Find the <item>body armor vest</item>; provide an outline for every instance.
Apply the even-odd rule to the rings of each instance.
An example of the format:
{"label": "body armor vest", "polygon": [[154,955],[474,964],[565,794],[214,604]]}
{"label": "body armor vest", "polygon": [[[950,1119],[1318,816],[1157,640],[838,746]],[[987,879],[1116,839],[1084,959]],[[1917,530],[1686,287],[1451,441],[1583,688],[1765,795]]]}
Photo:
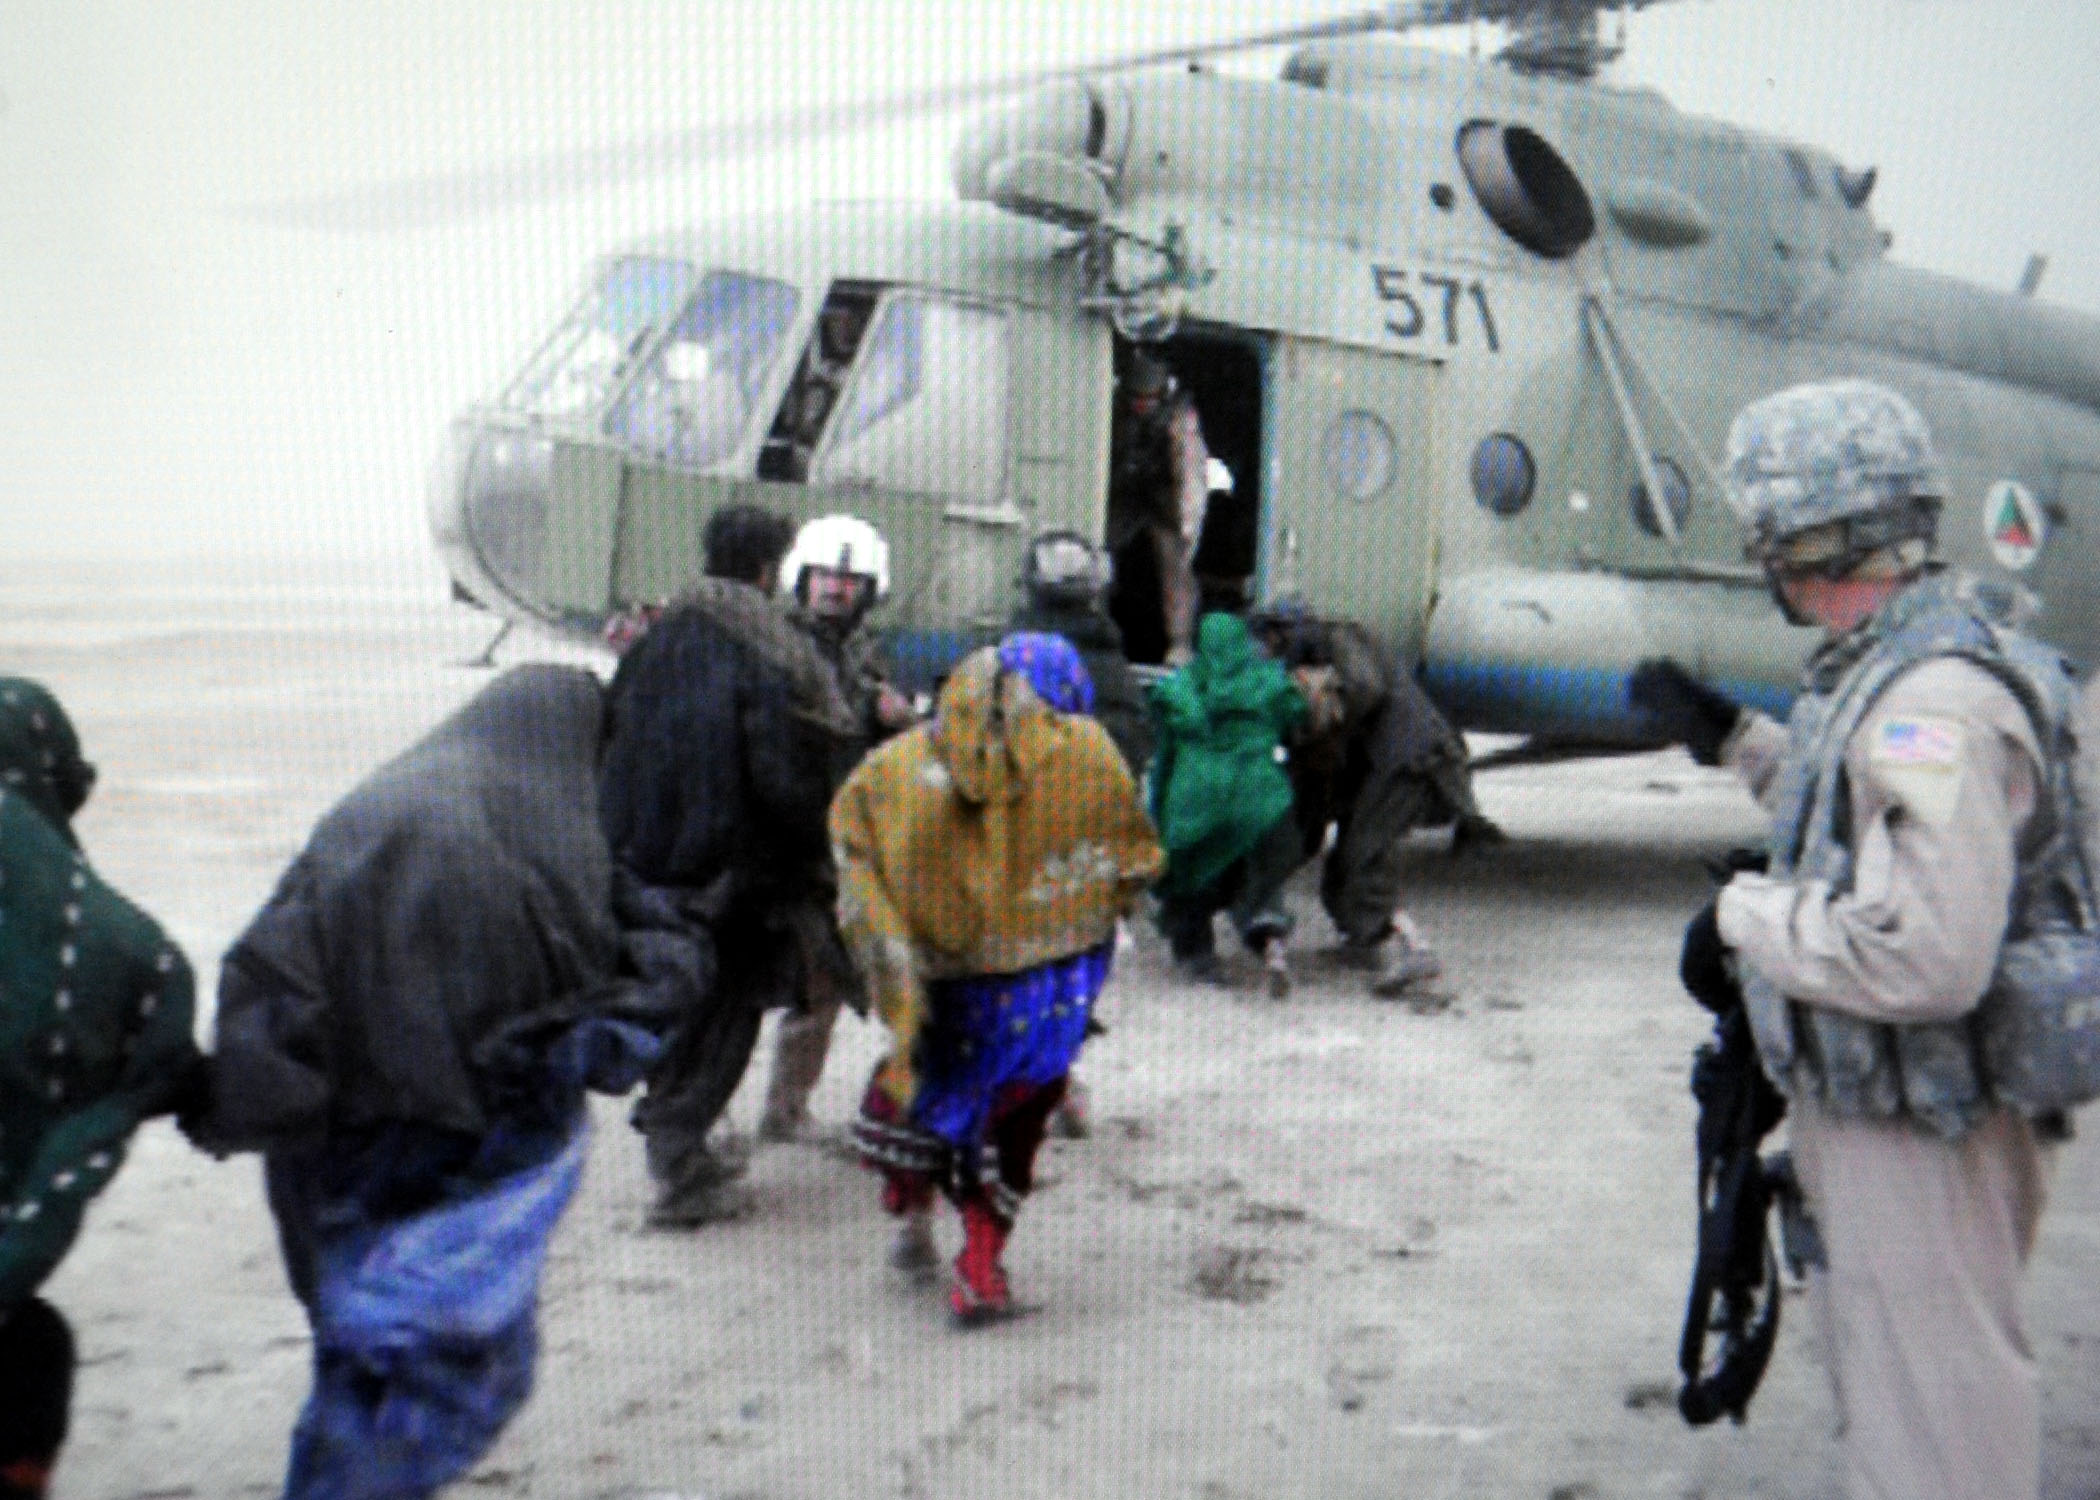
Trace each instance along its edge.
{"label": "body armor vest", "polygon": [[2060,655],[2020,634],[1973,583],[1942,576],[1913,586],[1857,631],[1840,638],[1814,657],[1788,723],[1790,744],[1778,771],[1770,843],[1771,875],[1826,882],[1840,894],[1852,885],[1854,857],[1845,749],[1884,692],[1905,671],[1933,657],[1953,656],[1972,662],[2002,683],[2025,708],[2042,749],[2044,781],[2023,844],[2007,934],[1990,988],[1974,1013],[1952,1022],[1891,1026],[1788,1000],[1753,970],[1743,976],[1745,1001],[1765,1070],[1784,1093],[1806,1090],[1827,1113],[1844,1118],[1907,1119],[1948,1139],[1957,1138],[1999,1103],[2034,1113],[2064,1108],[2100,1093],[2100,939],[2075,787],[2077,688]]}

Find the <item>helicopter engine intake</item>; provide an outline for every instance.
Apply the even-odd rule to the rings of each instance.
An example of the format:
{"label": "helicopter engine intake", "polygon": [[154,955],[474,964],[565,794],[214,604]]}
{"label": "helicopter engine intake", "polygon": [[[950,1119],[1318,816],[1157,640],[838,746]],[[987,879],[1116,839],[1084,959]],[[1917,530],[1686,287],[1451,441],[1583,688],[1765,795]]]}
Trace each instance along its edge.
{"label": "helicopter engine intake", "polygon": [[1483,210],[1504,233],[1531,252],[1550,260],[1566,259],[1589,241],[1596,229],[1595,212],[1579,177],[1553,147],[1529,127],[1473,119],[1460,128],[1457,139],[1458,156],[1468,182]]}

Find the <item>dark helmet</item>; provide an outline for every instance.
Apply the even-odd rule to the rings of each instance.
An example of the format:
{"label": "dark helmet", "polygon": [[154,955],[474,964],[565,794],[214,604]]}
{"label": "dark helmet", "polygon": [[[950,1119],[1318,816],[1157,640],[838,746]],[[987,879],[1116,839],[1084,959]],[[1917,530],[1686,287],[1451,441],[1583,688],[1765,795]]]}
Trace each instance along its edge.
{"label": "dark helmet", "polygon": [[1035,536],[1026,553],[1023,582],[1030,599],[1045,605],[1089,605],[1105,594],[1113,577],[1110,558],[1079,532],[1068,530],[1051,530]]}

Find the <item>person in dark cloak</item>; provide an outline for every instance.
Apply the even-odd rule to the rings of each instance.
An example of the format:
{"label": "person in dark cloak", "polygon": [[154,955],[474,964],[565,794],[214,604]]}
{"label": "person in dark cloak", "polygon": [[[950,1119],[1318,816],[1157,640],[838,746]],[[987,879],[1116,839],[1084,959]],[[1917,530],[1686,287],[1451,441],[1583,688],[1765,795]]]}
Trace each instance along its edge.
{"label": "person in dark cloak", "polygon": [[770,594],[794,531],[783,518],[755,507],[736,505],[713,515],[705,535],[708,576],[674,604],[623,657],[609,691],[609,737],[600,784],[600,816],[618,868],[616,899],[626,926],[646,929],[644,971],[685,991],[682,1018],[635,1114],[660,1193],[650,1219],[658,1227],[685,1228],[732,1216],[747,1206],[741,1155],[710,1144],[709,1137],[750,1063],[764,1010],[792,1005],[805,993],[853,994],[855,979],[831,915],[836,889],[825,822],[838,755],[858,729],[829,665]]}
{"label": "person in dark cloak", "polygon": [[1442,965],[1402,912],[1401,847],[1412,828],[1454,825],[1454,846],[1501,841],[1502,831],[1482,815],[1473,800],[1466,745],[1411,675],[1355,622],[1317,618],[1297,600],[1281,600],[1254,618],[1252,625],[1265,650],[1289,669],[1311,708],[1286,748],[1304,861],[1325,853],[1320,886],[1322,904],[1344,940],[1335,954],[1343,965],[1368,975],[1371,991],[1382,998],[1401,995],[1438,977]]}
{"label": "person in dark cloak", "polygon": [[99,880],[81,852],[71,824],[94,783],[94,768],[83,759],[73,725],[48,689],[21,678],[0,678],[0,1500],[43,1495],[66,1434],[75,1361],[75,1345],[66,1319],[37,1293],[79,1234],[87,1204],[119,1170],[129,1138],[144,1120],[180,1106],[195,1077],[191,969],[154,921]]}
{"label": "person in dark cloak", "polygon": [[314,1326],[314,1387],[292,1434],[286,1500],[412,1500],[459,1478],[482,1456],[529,1396],[535,1360],[537,1287],[553,1229],[580,1180],[588,1135],[584,1091],[626,1092],[660,1052],[663,1002],[623,974],[623,947],[612,904],[612,863],[595,815],[595,781],[603,717],[602,688],[581,670],[539,664],[513,669],[349,793],[322,821],[222,965],[210,1113],[192,1134],[214,1152],[260,1150],[288,1279]]}
{"label": "person in dark cloak", "polygon": [[1095,691],[1091,713],[1111,737],[1136,782],[1141,780],[1153,754],[1154,734],[1143,691],[1125,655],[1121,631],[1104,606],[1112,572],[1108,558],[1077,531],[1055,530],[1039,534],[1030,544],[1024,567],[1024,599],[1008,621],[1008,631],[1062,635],[1079,653]]}

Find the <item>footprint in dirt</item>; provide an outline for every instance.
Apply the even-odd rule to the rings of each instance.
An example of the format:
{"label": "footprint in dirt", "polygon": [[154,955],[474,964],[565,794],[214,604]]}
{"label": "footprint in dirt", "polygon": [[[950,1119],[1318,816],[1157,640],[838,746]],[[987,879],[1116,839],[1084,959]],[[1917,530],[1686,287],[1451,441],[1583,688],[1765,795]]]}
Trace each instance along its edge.
{"label": "footprint in dirt", "polygon": [[1397,1331],[1386,1325],[1360,1325],[1346,1330],[1335,1339],[1325,1379],[1330,1398],[1341,1411],[1352,1412],[1362,1409],[1375,1389],[1392,1379],[1398,1365],[1399,1347]]}
{"label": "footprint in dirt", "polygon": [[1202,1298],[1248,1305],[1264,1300],[1279,1284],[1278,1278],[1265,1271],[1262,1266],[1269,1258],[1267,1252],[1254,1247],[1213,1246],[1198,1252],[1191,1281],[1191,1288]]}

